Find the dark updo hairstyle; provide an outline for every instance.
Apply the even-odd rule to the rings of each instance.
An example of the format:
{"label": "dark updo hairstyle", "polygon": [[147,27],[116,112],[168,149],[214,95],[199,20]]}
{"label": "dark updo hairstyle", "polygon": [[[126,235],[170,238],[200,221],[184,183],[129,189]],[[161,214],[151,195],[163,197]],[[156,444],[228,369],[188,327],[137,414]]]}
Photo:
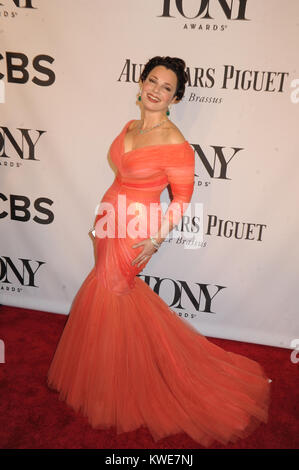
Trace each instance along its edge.
{"label": "dark updo hairstyle", "polygon": [[185,70],[186,65],[183,59],[174,57],[174,58],[166,56],[167,57],[155,56],[148,61],[145,66],[140,76],[140,81],[144,82],[151,70],[157,66],[163,66],[168,69],[172,70],[177,76],[177,87],[175,95],[177,101],[180,101],[184,95],[185,91],[185,85],[188,80],[188,76]]}

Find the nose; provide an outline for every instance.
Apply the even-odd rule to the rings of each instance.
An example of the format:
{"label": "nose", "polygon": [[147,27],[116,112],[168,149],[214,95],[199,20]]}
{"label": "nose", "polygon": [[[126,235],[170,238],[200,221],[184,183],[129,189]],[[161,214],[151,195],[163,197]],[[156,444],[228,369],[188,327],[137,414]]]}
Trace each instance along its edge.
{"label": "nose", "polygon": [[155,83],[153,89],[154,92],[158,93],[159,91],[159,84],[157,83]]}

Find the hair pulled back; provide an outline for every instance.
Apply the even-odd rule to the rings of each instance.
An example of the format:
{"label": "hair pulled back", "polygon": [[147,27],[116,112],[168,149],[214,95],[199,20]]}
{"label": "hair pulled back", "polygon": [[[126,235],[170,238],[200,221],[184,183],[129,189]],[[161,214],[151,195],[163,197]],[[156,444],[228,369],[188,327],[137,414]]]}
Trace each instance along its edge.
{"label": "hair pulled back", "polygon": [[163,66],[168,69],[172,70],[177,76],[177,88],[174,96],[175,96],[177,101],[181,100],[184,95],[185,91],[185,85],[188,80],[188,76],[185,70],[186,66],[185,61],[179,58],[166,56],[166,57],[159,56],[155,56],[148,61],[145,65],[143,70],[140,76],[140,81],[144,82],[151,70],[157,66]]}

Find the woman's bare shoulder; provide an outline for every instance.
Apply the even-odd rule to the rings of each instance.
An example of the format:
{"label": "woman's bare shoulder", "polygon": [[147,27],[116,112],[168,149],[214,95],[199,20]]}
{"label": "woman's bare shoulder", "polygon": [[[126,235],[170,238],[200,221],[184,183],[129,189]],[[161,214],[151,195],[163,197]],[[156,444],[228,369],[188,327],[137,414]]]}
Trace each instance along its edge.
{"label": "woman's bare shoulder", "polygon": [[184,143],[186,140],[183,134],[182,133],[174,123],[170,122],[166,129],[165,129],[167,132],[167,137],[166,135],[167,141],[167,143],[171,144],[175,144]]}
{"label": "woman's bare shoulder", "polygon": [[136,128],[140,126],[141,121],[139,120],[135,120],[137,119],[133,120],[130,123],[128,127],[128,131],[134,130]]}

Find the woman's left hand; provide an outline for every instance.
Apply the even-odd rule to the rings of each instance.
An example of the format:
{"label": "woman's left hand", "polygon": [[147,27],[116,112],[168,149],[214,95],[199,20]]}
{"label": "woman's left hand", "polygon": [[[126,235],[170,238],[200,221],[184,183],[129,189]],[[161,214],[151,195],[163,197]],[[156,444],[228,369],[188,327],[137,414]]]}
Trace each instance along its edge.
{"label": "woman's left hand", "polygon": [[140,254],[133,260],[131,264],[133,265],[137,263],[139,263],[137,265],[138,267],[143,264],[147,262],[149,259],[157,250],[154,246],[150,238],[147,239],[142,241],[136,244],[132,245],[132,248],[138,248],[136,247],[144,246],[144,248]]}

